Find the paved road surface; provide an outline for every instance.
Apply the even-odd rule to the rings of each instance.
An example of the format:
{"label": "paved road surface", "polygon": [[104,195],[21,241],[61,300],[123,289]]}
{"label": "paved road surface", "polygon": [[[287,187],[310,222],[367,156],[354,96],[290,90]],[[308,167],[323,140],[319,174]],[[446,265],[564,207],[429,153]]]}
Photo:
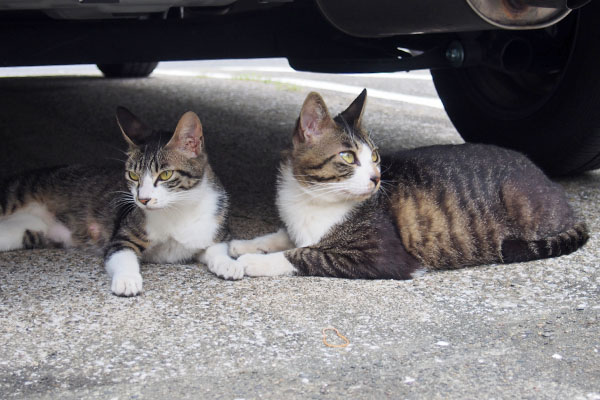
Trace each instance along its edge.
{"label": "paved road surface", "polygon": [[[128,299],[112,296],[101,259],[75,250],[29,251],[0,253],[0,398],[18,399],[311,398],[525,398],[600,399],[600,251],[598,247],[600,172],[561,181],[570,200],[588,222],[593,237],[584,249],[566,257],[523,264],[489,266],[430,274],[412,281],[358,281],[312,278],[270,278],[223,282],[197,265],[143,265],[144,295]],[[427,72],[373,76],[343,76],[294,73],[281,60],[164,64],[147,80],[104,80],[93,66],[0,70],[0,75],[59,74],[52,76],[0,78],[0,175],[58,163],[116,163],[124,147],[113,116],[117,104],[125,105],[157,128],[173,129],[179,116],[187,110],[196,110],[202,119],[211,161],[232,197],[231,229],[235,237],[248,237],[275,230],[279,223],[273,208],[273,186],[279,151],[286,147],[302,101],[310,90],[320,90],[333,113],[341,111],[364,86],[371,91],[364,122],[385,153],[429,144],[461,142],[439,103]],[[322,328],[335,326],[351,343],[345,348],[328,348],[322,341]]]}

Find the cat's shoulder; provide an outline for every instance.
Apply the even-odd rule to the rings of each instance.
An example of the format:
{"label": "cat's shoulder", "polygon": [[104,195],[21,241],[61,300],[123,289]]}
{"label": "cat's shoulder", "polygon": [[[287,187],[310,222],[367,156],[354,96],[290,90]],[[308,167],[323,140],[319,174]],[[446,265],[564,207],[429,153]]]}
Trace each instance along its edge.
{"label": "cat's shoulder", "polygon": [[463,169],[492,170],[537,169],[531,161],[523,154],[513,150],[487,144],[476,144],[466,143],[453,145],[437,145],[422,147],[400,151],[384,158],[384,162],[392,174],[400,173],[421,174],[429,170],[459,170]]}

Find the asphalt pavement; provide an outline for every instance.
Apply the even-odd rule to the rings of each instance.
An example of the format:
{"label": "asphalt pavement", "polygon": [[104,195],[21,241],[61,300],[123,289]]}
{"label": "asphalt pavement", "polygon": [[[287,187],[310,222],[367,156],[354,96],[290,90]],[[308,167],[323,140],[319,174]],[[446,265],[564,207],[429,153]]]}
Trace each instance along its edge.
{"label": "asphalt pavement", "polygon": [[[525,263],[486,266],[428,274],[410,281],[368,281],[298,277],[263,278],[223,281],[210,274],[203,265],[143,264],[144,294],[134,298],[120,298],[110,294],[109,281],[99,257],[76,250],[39,250],[0,253],[0,399],[215,399],[296,398],[501,399],[505,398],[600,400],[600,245],[600,171],[561,180],[575,209],[588,223],[592,237],[584,248],[568,256]],[[124,105],[157,129],[173,130],[179,117],[188,109],[197,112],[202,120],[209,159],[231,196],[230,230],[235,238],[248,238],[278,229],[279,221],[273,205],[275,176],[280,151],[287,146],[302,102],[310,90],[320,91],[333,114],[344,109],[364,86],[372,93],[363,120],[384,155],[403,149],[432,144],[463,142],[444,113],[427,72],[372,76],[348,76],[294,73],[283,62],[258,60],[250,62],[184,63],[162,64],[149,79],[104,80],[92,66],[45,69],[0,69],[0,92],[0,176],[48,165],[76,163],[118,164],[125,146],[113,116],[117,105]],[[328,347],[345,342],[331,330],[322,331],[333,326],[350,342],[346,347]]]}

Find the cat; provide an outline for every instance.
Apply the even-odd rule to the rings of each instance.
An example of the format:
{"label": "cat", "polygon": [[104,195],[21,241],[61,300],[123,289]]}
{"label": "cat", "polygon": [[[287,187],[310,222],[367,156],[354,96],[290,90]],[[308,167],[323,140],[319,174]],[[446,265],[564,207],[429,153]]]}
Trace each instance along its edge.
{"label": "cat", "polygon": [[478,144],[442,145],[407,150],[395,155],[382,188],[380,155],[377,148],[361,124],[366,98],[365,89],[344,112],[332,119],[320,94],[310,93],[303,104],[292,138],[292,148],[285,153],[279,171],[276,203],[285,227],[277,232],[250,240],[235,240],[229,243],[229,254],[238,261],[216,272],[224,279],[237,279],[247,276],[303,275],[348,278],[379,279],[409,279],[429,270],[449,269],[485,264],[525,261],[568,254],[585,244],[588,238],[585,224],[577,220],[560,186],[552,182],[522,154],[495,146]]}
{"label": "cat", "polygon": [[197,114],[190,111],[184,114],[172,134],[155,132],[124,107],[118,107],[117,122],[128,145],[127,158],[124,167],[64,166],[31,171],[0,181],[0,251],[48,247],[73,247],[87,249],[103,253],[106,270],[111,278],[111,290],[117,296],[136,296],[142,292],[143,287],[139,261],[161,263],[176,263],[194,259],[210,265],[228,262],[226,244],[212,246],[210,251],[203,251],[224,238],[228,199],[226,192],[210,167],[205,150],[202,126]]}

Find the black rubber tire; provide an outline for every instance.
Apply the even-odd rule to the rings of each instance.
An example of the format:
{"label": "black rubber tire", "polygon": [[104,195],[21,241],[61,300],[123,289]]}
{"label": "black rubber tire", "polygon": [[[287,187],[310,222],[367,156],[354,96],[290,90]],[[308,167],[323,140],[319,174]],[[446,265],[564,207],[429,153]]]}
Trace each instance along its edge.
{"label": "black rubber tire", "polygon": [[[556,175],[574,174],[600,167],[600,59],[600,1],[593,1],[560,24],[568,30],[563,68],[553,77],[550,90],[546,85],[543,93],[530,92],[514,90],[515,76],[495,71],[485,67],[437,70],[432,70],[433,81],[449,117],[465,141],[494,144],[515,149],[526,154],[549,174]],[[542,82],[548,82],[548,76],[535,76]]]}
{"label": "black rubber tire", "polygon": [[127,62],[129,63],[111,64],[97,64],[97,66],[102,72],[106,78],[140,78],[149,76],[157,66],[159,62]]}

